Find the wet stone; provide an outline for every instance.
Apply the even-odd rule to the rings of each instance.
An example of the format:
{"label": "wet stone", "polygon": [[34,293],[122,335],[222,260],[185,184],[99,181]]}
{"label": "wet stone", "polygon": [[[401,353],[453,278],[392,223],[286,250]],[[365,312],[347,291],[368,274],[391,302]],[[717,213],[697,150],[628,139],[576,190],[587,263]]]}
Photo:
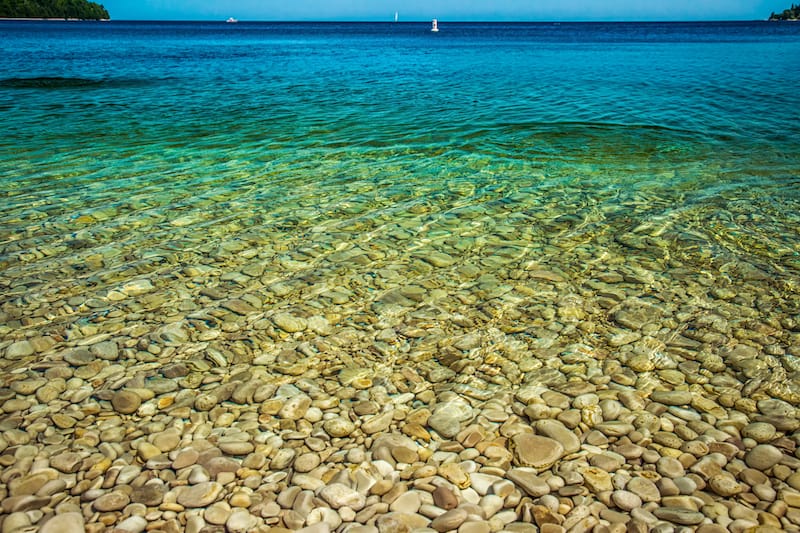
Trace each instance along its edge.
{"label": "wet stone", "polygon": [[122,509],[130,503],[130,499],[128,495],[121,492],[116,491],[103,495],[93,501],[93,506],[96,511],[102,512],[117,511]]}
{"label": "wet stone", "polygon": [[564,455],[564,448],[561,443],[553,439],[527,433],[520,433],[511,438],[515,462],[520,466],[533,467],[539,469],[548,468]]}
{"label": "wet stone", "polygon": [[277,327],[288,333],[292,333],[304,331],[307,327],[307,321],[302,318],[294,316],[288,313],[277,313],[271,318]]}
{"label": "wet stone", "polygon": [[58,514],[49,519],[40,529],[40,533],[85,533],[84,518],[81,512],[65,512],[67,513]]}
{"label": "wet stone", "polygon": [[177,502],[187,508],[193,508],[206,507],[215,501],[222,491],[222,485],[216,482],[202,482],[196,485],[185,487],[178,495]]}
{"label": "wet stone", "polygon": [[12,360],[21,358],[33,355],[35,351],[33,345],[27,340],[21,340],[13,343],[6,348],[5,354],[5,358]]}
{"label": "wet stone", "polygon": [[765,444],[761,444],[756,446],[745,455],[745,461],[749,467],[763,471],[767,470],[779,462],[783,457],[781,450],[771,445]]}
{"label": "wet stone", "polygon": [[696,525],[701,523],[706,518],[701,512],[693,511],[687,509],[672,507],[659,507],[653,511],[653,514],[660,519],[682,525]]}
{"label": "wet stone", "polygon": [[678,406],[687,405],[692,402],[692,393],[689,391],[654,391],[651,395],[651,399],[656,402],[671,406]]}
{"label": "wet stone", "polygon": [[131,391],[126,390],[122,390],[115,393],[111,400],[112,405],[117,412],[124,414],[131,414],[137,411],[142,402],[141,396]]}

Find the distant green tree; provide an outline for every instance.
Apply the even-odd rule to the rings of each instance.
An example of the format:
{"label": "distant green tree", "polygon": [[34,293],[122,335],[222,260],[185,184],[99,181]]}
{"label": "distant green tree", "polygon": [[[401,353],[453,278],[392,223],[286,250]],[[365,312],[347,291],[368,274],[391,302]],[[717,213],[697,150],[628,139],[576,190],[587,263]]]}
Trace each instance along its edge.
{"label": "distant green tree", "polygon": [[772,12],[768,20],[800,20],[800,5],[791,4],[791,7],[778,14]]}
{"label": "distant green tree", "polygon": [[106,9],[100,4],[84,0],[0,0],[0,17],[7,18],[74,18],[88,20],[110,19],[110,17]]}

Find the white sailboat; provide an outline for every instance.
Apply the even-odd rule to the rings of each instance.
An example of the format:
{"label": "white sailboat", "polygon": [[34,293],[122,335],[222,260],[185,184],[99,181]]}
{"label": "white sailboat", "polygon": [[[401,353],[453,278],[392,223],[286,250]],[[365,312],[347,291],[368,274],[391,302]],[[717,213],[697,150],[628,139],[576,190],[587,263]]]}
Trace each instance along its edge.
{"label": "white sailboat", "polygon": [[438,20],[434,18],[432,21],[432,26],[431,31],[433,32],[437,32],[439,31],[438,26]]}
{"label": "white sailboat", "polygon": [[397,23],[398,21],[399,15],[400,14],[396,11],[394,15],[394,22]]}

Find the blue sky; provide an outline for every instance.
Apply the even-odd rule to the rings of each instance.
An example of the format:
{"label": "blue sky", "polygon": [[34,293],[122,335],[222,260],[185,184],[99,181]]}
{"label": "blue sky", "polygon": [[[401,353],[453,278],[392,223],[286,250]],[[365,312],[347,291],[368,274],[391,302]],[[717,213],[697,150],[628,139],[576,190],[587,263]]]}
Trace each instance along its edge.
{"label": "blue sky", "polygon": [[791,4],[790,0],[509,0],[228,0],[95,0],[107,7],[113,19],[204,20],[223,20],[231,16],[243,20],[391,20],[397,10],[404,21],[425,20],[436,17],[443,20],[526,21],[577,20],[677,20],[764,19],[773,11],[781,11]]}

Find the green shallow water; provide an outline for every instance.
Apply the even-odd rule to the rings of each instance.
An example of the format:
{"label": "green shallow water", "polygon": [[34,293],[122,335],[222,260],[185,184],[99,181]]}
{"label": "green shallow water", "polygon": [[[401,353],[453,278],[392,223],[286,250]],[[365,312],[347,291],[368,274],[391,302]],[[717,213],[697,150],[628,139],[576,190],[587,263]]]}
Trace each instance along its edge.
{"label": "green shallow water", "polygon": [[[241,35],[215,25],[109,27],[13,26],[21,53],[0,87],[7,136],[0,143],[0,347],[8,349],[23,338],[50,338],[35,360],[57,360],[66,347],[115,337],[131,361],[195,357],[199,352],[217,364],[240,363],[353,330],[357,339],[318,356],[331,374],[348,365],[378,367],[397,361],[434,362],[457,370],[452,381],[483,389],[541,378],[525,373],[565,363],[567,376],[600,379],[597,367],[578,365],[574,347],[624,361],[644,352],[662,370],[684,365],[686,375],[714,376],[701,362],[741,342],[754,346],[766,357],[734,371],[757,390],[795,402],[799,398],[793,357],[800,356],[800,163],[796,109],[785,108],[798,75],[782,61],[762,63],[777,52],[798,49],[798,37],[755,26],[735,27],[740,44],[723,40],[732,27],[580,26],[558,36],[541,27],[495,27],[489,37],[466,24],[454,38],[432,42],[409,26],[395,39],[358,25],[262,28],[254,25]],[[333,331],[286,334],[270,320],[281,311],[303,318],[324,317]],[[80,54],[104,44],[108,32],[119,32],[121,45],[88,66]],[[49,57],[42,67],[23,66],[24,57],[61,44],[74,55]],[[635,303],[654,310],[631,322],[617,314]],[[458,352],[453,344],[470,333],[481,336],[478,345]],[[33,359],[6,356],[6,369],[24,369]],[[481,360],[463,373],[452,353]],[[246,312],[232,311],[230,301],[247,301]],[[736,49],[731,65],[717,61]],[[137,349],[140,338],[159,349]],[[647,69],[654,55],[661,69]]]}

